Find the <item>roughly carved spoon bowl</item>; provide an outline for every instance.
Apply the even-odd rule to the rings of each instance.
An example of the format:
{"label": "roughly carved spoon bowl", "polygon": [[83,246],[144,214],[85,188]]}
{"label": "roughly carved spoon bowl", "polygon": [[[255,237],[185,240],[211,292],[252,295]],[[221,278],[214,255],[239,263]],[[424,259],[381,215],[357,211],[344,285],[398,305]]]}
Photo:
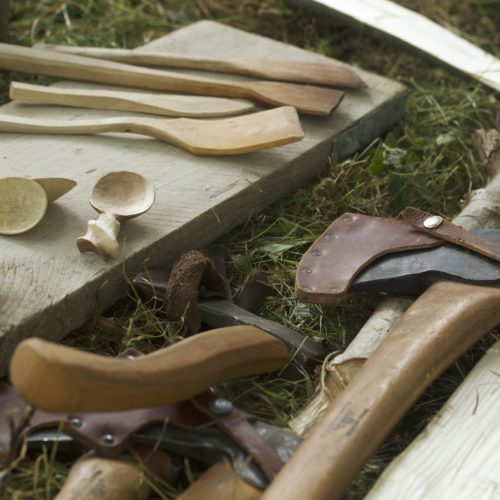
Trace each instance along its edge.
{"label": "roughly carved spoon bowl", "polygon": [[149,210],[155,200],[155,189],[153,183],[139,174],[127,171],[119,171],[110,173],[102,177],[93,188],[90,200],[91,206],[100,214],[97,220],[89,220],[87,232],[84,236],[77,238],[76,243],[80,252],[94,252],[105,260],[118,257],[119,245],[116,238],[120,228],[120,221],[136,217]]}
{"label": "roughly carved spoon bowl", "polygon": [[0,234],[9,235],[21,234],[31,229],[39,223],[46,213],[48,203],[56,200],[75,186],[76,182],[69,179],[59,178],[51,178],[31,179],[19,177],[0,178]]}

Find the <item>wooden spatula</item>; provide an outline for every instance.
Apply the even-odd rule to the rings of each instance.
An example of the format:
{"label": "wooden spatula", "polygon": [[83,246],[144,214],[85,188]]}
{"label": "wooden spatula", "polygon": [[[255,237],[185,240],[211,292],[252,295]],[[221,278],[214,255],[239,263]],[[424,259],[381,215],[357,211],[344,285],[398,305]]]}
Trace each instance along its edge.
{"label": "wooden spatula", "polygon": [[328,63],[314,63],[303,61],[289,61],[281,59],[239,59],[231,58],[221,59],[210,57],[200,57],[183,55],[171,53],[111,48],[81,47],[41,44],[37,44],[36,47],[63,52],[136,65],[203,70],[246,75],[265,79],[295,82],[346,88],[362,88],[366,86],[359,76],[351,69],[334,62]]}
{"label": "wooden spatula", "polygon": [[71,135],[94,134],[105,132],[128,132],[150,136],[177,146],[197,155],[221,155],[245,153],[282,145],[301,140],[304,135],[296,111],[291,107],[283,107],[238,117],[212,120],[201,120],[186,118],[164,119],[155,118],[131,117],[70,121],[60,120],[31,119],[14,116],[0,115],[0,132],[44,134],[67,134]]}
{"label": "wooden spatula", "polygon": [[17,82],[11,82],[10,89],[10,97],[13,101],[17,101],[40,104],[51,104],[75,107],[148,113],[157,115],[200,118],[211,118],[238,115],[255,109],[252,103],[240,100],[211,97],[144,93],[140,92],[92,89],[88,89],[34,85]]}
{"label": "wooden spatula", "polygon": [[293,106],[300,112],[316,115],[328,115],[339,103],[343,95],[341,91],[325,88],[276,82],[260,81],[244,82],[203,78],[145,68],[70,54],[66,54],[44,49],[29,48],[6,44],[0,44],[0,69],[65,78],[72,80],[86,81],[185,94],[245,98],[273,106]]}

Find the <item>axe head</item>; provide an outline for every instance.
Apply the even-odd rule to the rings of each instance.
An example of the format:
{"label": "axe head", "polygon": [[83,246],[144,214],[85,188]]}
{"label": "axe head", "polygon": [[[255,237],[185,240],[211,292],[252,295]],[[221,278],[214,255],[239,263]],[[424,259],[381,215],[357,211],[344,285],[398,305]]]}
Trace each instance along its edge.
{"label": "axe head", "polygon": [[[435,282],[444,280],[490,286],[500,285],[500,263],[471,251],[450,243],[437,247],[418,250],[412,250],[380,257],[357,275],[349,290],[355,292],[376,292],[415,295],[419,294]],[[500,230],[495,229],[471,231],[494,243],[500,244]]]}

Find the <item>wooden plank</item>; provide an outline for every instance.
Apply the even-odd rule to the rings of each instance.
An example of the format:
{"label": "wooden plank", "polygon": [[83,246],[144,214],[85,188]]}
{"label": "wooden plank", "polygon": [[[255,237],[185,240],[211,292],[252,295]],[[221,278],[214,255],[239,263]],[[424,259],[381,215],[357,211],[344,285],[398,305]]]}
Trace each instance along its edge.
{"label": "wooden plank", "polygon": [[[327,167],[327,157],[331,153],[342,159],[369,143],[402,115],[407,92],[400,84],[360,70],[360,76],[370,85],[368,90],[348,93],[337,112],[328,118],[310,117],[301,119],[306,136],[301,142],[266,151],[235,157],[195,157],[170,145],[149,138],[120,134],[93,136],[48,136],[0,134],[0,176],[67,177],[78,180],[78,186],[51,206],[42,222],[30,232],[14,237],[0,237],[0,372],[4,372],[15,345],[25,337],[34,335],[50,339],[59,339],[116,301],[125,292],[125,275],[138,272],[144,265],[166,265],[187,249],[202,247],[264,208],[268,204],[302,185]],[[120,236],[123,251],[118,261],[104,262],[94,255],[80,255],[76,249],[75,238],[83,234],[88,220],[96,215],[88,203],[89,194],[96,181],[104,174],[114,170],[133,170],[151,179],[157,188],[156,202],[147,214],[123,224]],[[195,55],[216,55],[231,57],[273,57],[291,60],[324,61],[323,57],[294,47],[212,22],[203,21],[177,31],[146,46],[145,50],[163,50]],[[115,112],[27,105],[11,103],[1,108],[0,112],[19,116],[76,119],[123,115]],[[82,88],[97,88],[89,84],[81,84]]]}
{"label": "wooden plank", "polygon": [[491,500],[500,498],[500,490],[500,341],[498,341],[483,357],[441,410],[407,450],[397,457],[379,479],[365,500],[382,500],[401,498],[408,500]]}
{"label": "wooden plank", "polygon": [[322,12],[340,17],[345,21],[370,30],[380,35],[391,38],[406,45],[467,75],[478,80],[496,91],[500,91],[500,60],[447,29],[425,17],[413,11],[388,0],[287,0],[291,3],[302,7],[318,9]]}

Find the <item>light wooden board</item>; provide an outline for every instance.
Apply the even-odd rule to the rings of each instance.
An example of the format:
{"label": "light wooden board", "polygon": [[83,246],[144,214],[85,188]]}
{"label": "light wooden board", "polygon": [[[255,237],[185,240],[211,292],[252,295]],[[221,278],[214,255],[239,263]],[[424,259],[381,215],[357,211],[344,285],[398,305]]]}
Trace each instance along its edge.
{"label": "light wooden board", "polygon": [[366,500],[387,500],[391,499],[420,500],[492,500],[500,498],[500,341],[498,341],[484,356],[441,410],[408,449],[393,462],[376,483]]}
{"label": "light wooden board", "polygon": [[[370,142],[402,115],[407,92],[401,85],[381,77],[359,71],[369,86],[369,90],[349,93],[334,114],[327,118],[308,117],[301,120],[307,136],[301,142],[266,151],[240,156],[212,158],[195,157],[172,146],[152,139],[122,134],[91,136],[55,136],[0,134],[0,176],[66,176],[79,182],[77,187],[50,207],[44,220],[33,231],[14,237],[0,237],[0,372],[4,372],[16,344],[25,337],[34,335],[57,340],[125,295],[125,276],[136,273],[145,265],[168,265],[185,250],[202,247],[264,208],[268,204],[299,187],[326,168],[328,155],[332,152],[342,159]],[[102,175],[113,170],[133,170],[152,179],[157,189],[156,202],[147,214],[123,224],[120,234],[122,253],[118,261],[104,262],[94,255],[80,255],[73,240],[84,233],[88,220],[97,216],[87,202],[92,187]],[[271,40],[208,21],[203,21],[177,31],[147,45],[144,49],[165,50],[196,55],[275,57],[293,60],[322,61],[323,57]],[[74,119],[120,115],[112,112],[12,104],[0,108],[0,112],[22,116]]]}

